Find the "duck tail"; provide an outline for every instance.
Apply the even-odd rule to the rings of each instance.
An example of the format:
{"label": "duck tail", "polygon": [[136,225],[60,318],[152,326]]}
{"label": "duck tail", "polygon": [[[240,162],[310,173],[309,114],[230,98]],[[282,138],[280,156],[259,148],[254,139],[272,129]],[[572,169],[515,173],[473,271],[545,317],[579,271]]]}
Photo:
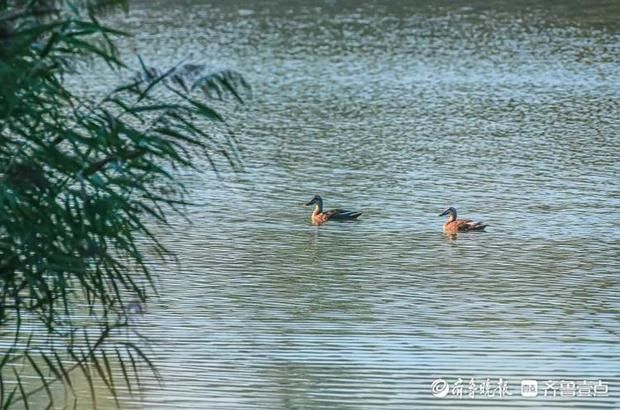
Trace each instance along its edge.
{"label": "duck tail", "polygon": [[359,217],[362,213],[363,212],[351,211],[344,211],[338,215],[339,217],[355,219]]}

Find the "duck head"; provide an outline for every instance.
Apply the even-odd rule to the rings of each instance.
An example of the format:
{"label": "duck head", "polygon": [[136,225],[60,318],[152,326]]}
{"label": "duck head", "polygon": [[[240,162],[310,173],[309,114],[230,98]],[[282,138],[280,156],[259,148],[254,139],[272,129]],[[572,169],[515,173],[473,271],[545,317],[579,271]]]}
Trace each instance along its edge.
{"label": "duck head", "polygon": [[305,204],[305,206],[309,206],[315,204],[323,205],[322,204],[322,197],[321,199],[320,195],[314,195],[314,196],[310,201]]}
{"label": "duck head", "polygon": [[457,213],[456,209],[453,207],[449,207],[444,211],[437,216],[442,216],[449,215],[451,220],[452,220],[456,219]]}
{"label": "duck head", "polygon": [[315,212],[322,212],[323,206],[323,201],[320,195],[314,195],[314,196],[309,202],[305,204],[305,206],[309,206],[314,204],[314,208]]}

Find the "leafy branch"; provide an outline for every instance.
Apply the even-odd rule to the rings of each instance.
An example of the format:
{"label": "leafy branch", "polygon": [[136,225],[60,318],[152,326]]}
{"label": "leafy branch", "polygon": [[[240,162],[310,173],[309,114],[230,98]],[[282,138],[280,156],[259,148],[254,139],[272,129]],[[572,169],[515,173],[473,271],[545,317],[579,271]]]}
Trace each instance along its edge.
{"label": "leafy branch", "polygon": [[[77,74],[78,62],[103,62],[118,72],[127,66],[120,58],[113,39],[127,34],[101,24],[97,15],[127,9],[126,0],[0,0],[0,332],[4,354],[0,359],[0,409],[8,409],[20,401],[27,407],[32,397],[45,393],[51,408],[55,401],[53,385],[62,385],[66,395],[73,392],[76,370],[87,380],[94,401],[96,376],[101,380],[117,401],[120,384],[130,389],[138,383],[142,364],[157,374],[142,345],[122,336],[121,329],[131,329],[131,306],[143,306],[157,291],[147,260],[171,256],[154,233],[158,224],[166,224],[169,212],[182,213],[185,190],[174,175],[178,167],[196,167],[196,156],[205,157],[215,170],[215,156],[224,158],[233,169],[241,166],[234,135],[222,115],[207,102],[230,95],[241,104],[250,88],[241,75],[233,70],[214,70],[205,65],[184,63],[167,70],[147,66],[141,59],[139,72],[128,85],[116,88],[100,100],[76,95],[65,86],[64,77]],[[32,377],[39,381],[39,387],[32,388]],[[180,189],[161,190],[166,184]],[[114,378],[120,369],[121,379]]]}

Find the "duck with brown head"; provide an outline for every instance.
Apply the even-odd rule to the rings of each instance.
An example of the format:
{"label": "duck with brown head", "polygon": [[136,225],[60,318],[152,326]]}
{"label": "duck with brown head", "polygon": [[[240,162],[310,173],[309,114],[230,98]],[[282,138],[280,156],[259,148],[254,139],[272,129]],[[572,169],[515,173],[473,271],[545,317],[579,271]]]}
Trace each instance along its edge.
{"label": "duck with brown head", "polygon": [[443,216],[448,215],[448,220],[444,223],[443,228],[444,233],[449,234],[454,234],[462,232],[475,231],[481,231],[485,229],[487,225],[482,222],[478,222],[471,220],[457,219],[457,210],[453,207],[449,207],[438,216]]}
{"label": "duck with brown head", "polygon": [[323,211],[323,201],[320,195],[315,195],[305,206],[315,205],[311,216],[311,223],[315,225],[320,225],[330,220],[344,221],[357,219],[362,213],[361,212],[338,209]]}

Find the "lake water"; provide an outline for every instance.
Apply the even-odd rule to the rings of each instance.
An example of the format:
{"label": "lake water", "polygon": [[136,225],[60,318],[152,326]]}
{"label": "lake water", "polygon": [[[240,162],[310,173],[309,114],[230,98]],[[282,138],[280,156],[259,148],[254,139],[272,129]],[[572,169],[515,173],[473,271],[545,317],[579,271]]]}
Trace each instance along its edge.
{"label": "lake water", "polygon": [[[165,382],[145,378],[142,394],[122,401],[123,407],[152,409],[439,408],[620,408],[620,42],[619,3],[601,1],[586,7],[577,2],[478,2],[416,1],[402,6],[383,1],[256,2],[231,0],[211,2],[138,2],[120,24],[138,35],[121,43],[128,56],[138,52],[153,65],[169,66],[183,59],[234,68],[244,74],[253,87],[253,98],[227,115],[239,139],[244,173],[225,171],[218,180],[204,161],[203,171],[184,175],[196,206],[188,210],[191,223],[178,218],[162,233],[165,243],[178,254],[181,265],[157,266],[161,296],[147,307],[140,332],[154,340],[151,355]],[[309,209],[300,206],[318,192],[328,206],[364,211],[358,222],[311,226]],[[464,234],[455,239],[444,237],[438,213],[453,205],[462,217],[485,220],[487,233]],[[521,396],[521,379],[536,379],[540,386],[536,399]],[[439,378],[450,384],[446,398],[433,397],[430,385]],[[490,397],[500,378],[507,383],[507,397]],[[559,397],[591,391],[598,380],[597,397]],[[555,381],[556,397],[543,397],[547,381]],[[471,380],[484,387],[472,399],[468,395]],[[464,397],[459,399],[451,387],[461,377]]]}

